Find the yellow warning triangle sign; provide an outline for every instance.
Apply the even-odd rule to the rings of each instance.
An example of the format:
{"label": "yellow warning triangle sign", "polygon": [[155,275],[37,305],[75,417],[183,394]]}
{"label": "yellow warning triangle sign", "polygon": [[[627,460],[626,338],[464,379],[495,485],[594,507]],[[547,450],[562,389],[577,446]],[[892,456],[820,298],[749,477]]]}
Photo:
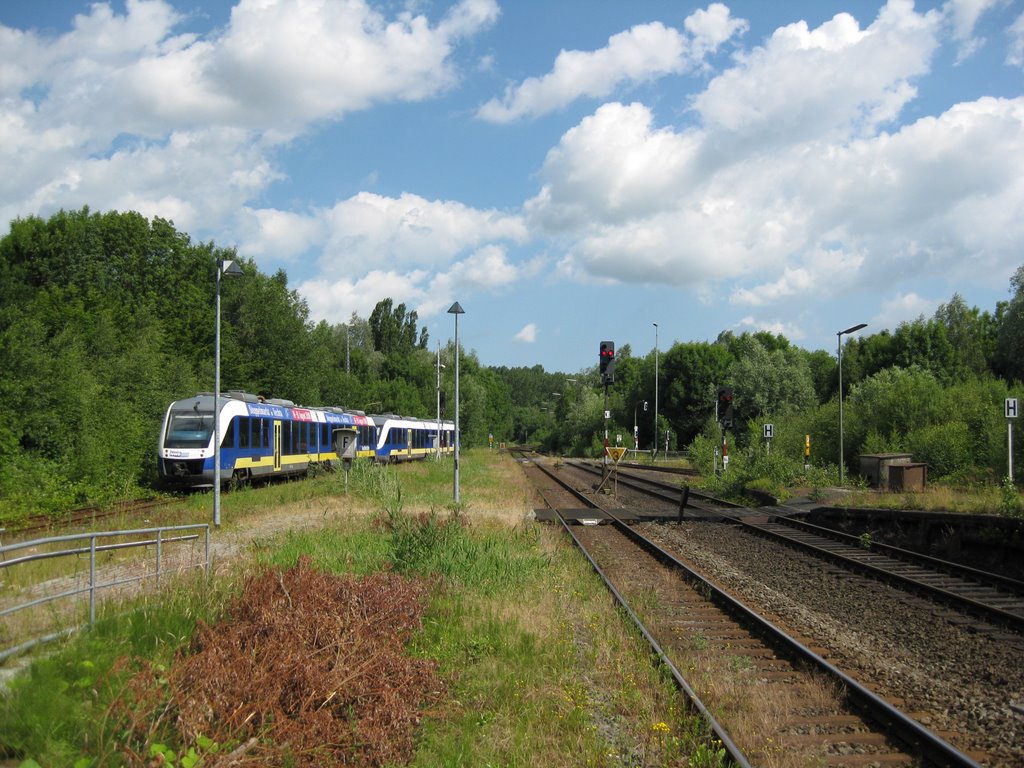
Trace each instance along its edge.
{"label": "yellow warning triangle sign", "polygon": [[606,450],[610,456],[616,464],[620,461],[622,457],[626,452],[627,449],[624,447],[613,447],[609,446]]}

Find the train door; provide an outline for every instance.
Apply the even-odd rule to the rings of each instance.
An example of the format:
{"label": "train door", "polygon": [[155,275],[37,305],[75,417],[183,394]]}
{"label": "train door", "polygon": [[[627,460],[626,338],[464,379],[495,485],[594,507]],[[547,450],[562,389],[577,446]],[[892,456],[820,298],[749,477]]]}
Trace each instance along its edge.
{"label": "train door", "polygon": [[274,420],[273,443],[273,461],[274,471],[280,471],[282,466],[282,452],[281,448],[282,440],[282,422],[278,420]]}
{"label": "train door", "polygon": [[407,456],[412,458],[413,452],[413,429],[407,429]]}

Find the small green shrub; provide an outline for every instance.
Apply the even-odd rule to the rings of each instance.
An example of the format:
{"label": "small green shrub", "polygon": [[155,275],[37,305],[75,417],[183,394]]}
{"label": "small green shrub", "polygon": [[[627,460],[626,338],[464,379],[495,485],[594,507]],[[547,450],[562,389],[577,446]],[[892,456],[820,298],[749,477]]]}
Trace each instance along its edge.
{"label": "small green shrub", "polygon": [[1013,518],[1019,518],[1024,517],[1024,502],[1013,480],[1008,476],[1004,477],[1000,487],[1001,494],[1000,505],[1000,511],[1003,516]]}

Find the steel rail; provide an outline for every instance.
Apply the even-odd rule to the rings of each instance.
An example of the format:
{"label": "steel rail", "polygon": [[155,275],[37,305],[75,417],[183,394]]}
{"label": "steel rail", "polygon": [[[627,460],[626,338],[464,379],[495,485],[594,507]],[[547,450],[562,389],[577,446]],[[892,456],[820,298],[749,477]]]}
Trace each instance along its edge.
{"label": "steel rail", "polygon": [[677,686],[682,690],[722,744],[731,760],[741,768],[751,768],[751,764],[739,746],[735,743],[682,675],[655,638],[632,608],[629,603],[614,585],[576,535],[560,512],[556,508],[555,512],[564,529],[569,535],[620,606],[625,610],[657,656],[659,660],[670,672]]}
{"label": "steel rail", "polygon": [[619,519],[612,513],[606,511],[615,526],[658,558],[673,564],[710,591],[714,601],[777,642],[788,651],[841,683],[852,705],[869,713],[871,717],[885,726],[904,743],[935,765],[980,768],[977,763],[916,721],[862,685],[856,680],[793,638],[787,633],[728,594],[675,557]]}
{"label": "steel rail", "polygon": [[[647,641],[659,660],[669,671],[676,685],[680,688],[714,734],[721,742],[729,757],[740,768],[752,768],[751,763],[682,675],[653,635],[647,628],[622,594],[617,589],[572,530],[565,518],[550,502],[542,491],[538,491],[555,513],[563,527],[617,602],[626,612]],[[587,506],[605,512],[598,505],[543,466],[532,460],[532,464]]]}
{"label": "steel rail", "polygon": [[[59,535],[30,541],[19,542],[0,546],[0,570],[35,561],[65,556],[76,558],[87,553],[89,560],[88,585],[44,596],[0,609],[0,617],[5,617],[19,611],[30,609],[51,602],[84,594],[88,595],[88,626],[95,625],[97,597],[101,590],[154,578],[159,587],[164,571],[162,552],[164,544],[198,540],[199,534],[187,534],[164,538],[163,533],[196,530],[204,531],[205,544],[203,561],[174,570],[180,571],[202,567],[207,575],[210,567],[210,533],[208,524],[188,524],[181,525]],[[103,582],[98,581],[96,557],[98,552],[130,548],[147,548],[155,543],[155,572]],[[35,646],[67,635],[81,628],[79,624],[58,632],[32,638],[14,647],[0,650],[0,663]],[[8,559],[8,553],[83,540],[87,540],[90,546],[39,552]],[[97,539],[150,535],[155,533],[155,539],[144,539],[97,546]]]}
{"label": "steel rail", "polygon": [[[80,547],[76,549],[60,550],[30,554],[16,558],[0,560],[0,568],[10,567],[22,563],[64,556],[88,554],[92,550],[88,547]],[[199,539],[199,534],[192,534],[164,539],[154,539],[124,542],[117,544],[100,545],[94,548],[97,553],[107,551],[132,548],[141,546],[158,545]]]}
{"label": "steel rail", "polygon": [[[925,563],[947,573],[985,583],[995,588],[1008,590],[1018,595],[1024,595],[1024,582],[1010,577],[939,558],[881,542],[871,541],[867,549],[891,554],[895,558],[913,564]],[[769,519],[773,522],[802,530],[842,542],[863,546],[860,537],[840,531],[811,523],[807,521],[785,515],[776,515]]]}
{"label": "steel rail", "polygon": [[[1024,615],[1008,611],[1002,608],[900,573],[792,536],[786,532],[770,529],[764,524],[747,521],[740,518],[724,515],[725,519],[756,535],[763,536],[807,552],[818,558],[839,564],[846,568],[863,573],[877,579],[931,598],[982,618],[1001,623],[1018,631],[1024,631]],[[840,546],[852,546],[837,541]],[[902,560],[892,559],[896,562],[906,562]]]}
{"label": "steel rail", "polygon": [[[620,470],[618,482],[624,486],[673,503],[678,503],[678,496],[681,491],[681,487],[650,478],[646,478],[629,474],[623,474]],[[697,497],[710,504],[725,508],[744,508],[740,504],[717,498],[691,488],[690,497]],[[569,466],[593,474],[600,474],[601,470],[590,464],[570,461],[565,463]]]}
{"label": "steel rail", "polygon": [[[588,500],[592,506],[600,509],[622,533],[662,561],[679,569],[709,592],[711,600],[762,635],[768,637],[782,649],[841,683],[847,699],[851,706],[866,713],[930,765],[963,768],[980,768],[978,763],[842,671],[796,640],[783,630],[755,612],[620,519],[613,513]],[[551,477],[564,484],[561,479],[548,472]],[[580,498],[584,497],[573,489]]]}
{"label": "steel rail", "polygon": [[[904,589],[910,590],[978,617],[1024,632],[1024,615],[943,587],[886,568],[794,537],[786,533],[768,528],[766,524],[753,522],[727,514],[724,510],[714,510],[720,517],[753,533],[805,551],[815,556]],[[899,551],[899,556],[879,555],[897,562],[934,567],[955,577],[967,579],[965,586],[976,586],[981,581],[997,582],[1024,589],[1024,584],[1015,580],[913,552],[872,542],[870,550],[883,549]],[[863,550],[858,537],[840,532],[836,532],[782,516],[774,516],[773,523],[794,528],[816,528],[808,532],[852,546],[856,543],[858,555]],[[670,485],[648,478],[635,478],[649,487],[620,478],[620,484],[663,500],[678,503],[680,490]],[[574,467],[593,473],[597,471],[589,465],[570,463]],[[735,507],[741,506],[715,499],[715,504],[729,504]]]}

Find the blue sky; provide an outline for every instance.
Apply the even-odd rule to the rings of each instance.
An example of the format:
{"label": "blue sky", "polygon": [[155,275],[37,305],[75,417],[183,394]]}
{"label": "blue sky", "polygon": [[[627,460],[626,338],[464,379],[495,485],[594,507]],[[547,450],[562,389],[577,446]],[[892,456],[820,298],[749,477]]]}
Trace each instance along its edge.
{"label": "blue sky", "polygon": [[801,347],[834,351],[837,331],[867,321],[869,334],[933,312],[956,293],[987,311],[1009,296],[1009,278],[1024,262],[1024,6],[1020,0],[736,2],[716,3],[658,0],[408,0],[136,0],[96,3],[73,0],[0,1],[0,218],[80,208],[130,210],[169,219],[196,239],[235,247],[268,274],[283,268],[317,320],[341,323],[388,297],[415,309],[434,340],[452,337],[451,302],[461,303],[460,340],[487,365],[532,366],[572,373],[595,364],[603,338],[642,356],[658,345],[715,339],[724,330],[781,332]]}

